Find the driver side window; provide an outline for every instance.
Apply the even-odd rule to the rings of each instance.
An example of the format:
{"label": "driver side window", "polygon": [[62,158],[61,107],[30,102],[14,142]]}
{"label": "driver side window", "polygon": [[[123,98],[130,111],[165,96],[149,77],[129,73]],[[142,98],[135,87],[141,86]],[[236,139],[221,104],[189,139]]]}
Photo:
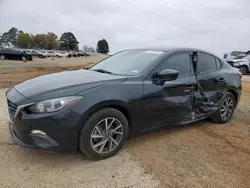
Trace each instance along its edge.
{"label": "driver side window", "polygon": [[183,53],[181,53],[175,54],[168,58],[163,61],[157,68],[158,72],[162,71],[164,69],[173,69],[179,72],[179,74],[178,78],[180,77],[184,77],[188,76],[193,75],[193,69],[191,66],[190,54],[187,52]]}

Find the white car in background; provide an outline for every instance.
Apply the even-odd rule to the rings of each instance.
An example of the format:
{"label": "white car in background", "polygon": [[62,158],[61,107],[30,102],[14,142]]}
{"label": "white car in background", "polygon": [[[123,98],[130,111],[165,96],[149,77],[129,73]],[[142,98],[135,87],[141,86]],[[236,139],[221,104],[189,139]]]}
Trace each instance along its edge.
{"label": "white car in background", "polygon": [[250,54],[244,57],[240,56],[234,58],[234,59],[226,61],[230,64],[230,65],[234,67],[239,68],[241,73],[244,74],[248,74],[246,73],[250,72]]}
{"label": "white car in background", "polygon": [[49,50],[50,51],[46,51],[46,53],[45,53],[47,57],[57,57],[58,55],[55,51]]}
{"label": "white car in background", "polygon": [[223,58],[227,61],[229,61],[236,58],[237,57],[241,57],[239,56],[243,57],[241,56],[245,57],[246,56],[248,52],[238,51],[231,51],[233,52],[225,53],[224,52],[224,57]]}
{"label": "white car in background", "polygon": [[56,52],[57,56],[55,57],[67,57],[68,53],[62,51],[58,51]]}

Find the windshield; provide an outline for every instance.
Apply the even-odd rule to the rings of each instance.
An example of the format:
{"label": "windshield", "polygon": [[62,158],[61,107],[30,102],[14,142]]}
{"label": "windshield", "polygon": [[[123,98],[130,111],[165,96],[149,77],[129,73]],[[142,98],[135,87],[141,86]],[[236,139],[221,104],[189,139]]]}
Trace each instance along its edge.
{"label": "windshield", "polygon": [[241,59],[247,56],[237,56],[233,59]]}
{"label": "windshield", "polygon": [[96,65],[91,68],[91,70],[95,70],[102,69],[115,74],[120,75],[137,75],[151,63],[158,58],[164,54],[165,52],[161,51],[143,50],[129,50],[127,51],[123,51],[102,61]]}

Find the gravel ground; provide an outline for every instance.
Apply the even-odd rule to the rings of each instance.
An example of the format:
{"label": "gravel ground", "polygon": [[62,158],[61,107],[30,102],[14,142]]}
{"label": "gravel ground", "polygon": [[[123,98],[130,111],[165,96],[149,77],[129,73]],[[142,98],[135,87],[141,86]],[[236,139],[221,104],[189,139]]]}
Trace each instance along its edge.
{"label": "gravel ground", "polygon": [[244,75],[242,78],[242,80],[246,82],[250,82],[250,75]]}
{"label": "gravel ground", "polygon": [[209,121],[203,121],[184,126],[179,128],[167,130],[162,132],[153,133],[131,140],[127,146],[129,153],[133,155],[132,159],[140,161],[141,166],[149,173],[155,175],[161,182],[160,187],[228,187],[236,187],[245,188],[250,187],[250,123],[250,83],[243,82],[243,93],[239,104],[231,121],[225,124],[216,124]]}
{"label": "gravel ground", "polygon": [[[235,112],[232,120],[225,124],[216,124],[209,121],[203,121],[180,127],[144,135],[128,141],[124,149],[120,152],[116,156],[106,160],[93,162],[86,159],[78,151],[74,154],[61,154],[23,148],[13,143],[8,131],[7,109],[4,96],[4,89],[0,89],[0,182],[0,187],[114,187],[120,187],[124,188],[141,187],[218,187],[233,188],[237,187],[244,188],[250,187],[250,115],[250,82],[244,82],[242,98]],[[31,77],[55,71],[62,70],[57,68],[51,69],[31,69],[26,67],[24,72],[16,72],[16,68],[13,68],[1,75],[0,86],[9,86]],[[79,59],[77,66],[91,62]],[[66,63],[60,67],[68,68],[70,66]],[[244,75],[243,79],[246,81],[250,78]]]}

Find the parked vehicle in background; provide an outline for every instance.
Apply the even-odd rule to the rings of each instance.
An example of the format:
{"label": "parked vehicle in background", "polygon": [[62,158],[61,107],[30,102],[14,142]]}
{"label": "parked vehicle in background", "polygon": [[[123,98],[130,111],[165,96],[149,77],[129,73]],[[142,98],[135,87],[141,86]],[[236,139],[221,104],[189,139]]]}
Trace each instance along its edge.
{"label": "parked vehicle in background", "polygon": [[3,60],[21,60],[25,61],[26,60],[31,61],[32,59],[32,55],[27,53],[23,50],[9,49],[3,49],[1,50],[0,51],[0,59]]}
{"label": "parked vehicle in background", "polygon": [[246,73],[250,72],[250,54],[244,57],[242,56],[238,56],[231,60],[226,61],[230,64],[230,65],[239,69],[241,70],[239,71],[243,74],[248,74]]}
{"label": "parked vehicle in background", "polygon": [[67,57],[68,54],[65,52],[61,51],[57,51],[56,53],[56,57],[60,58],[61,57]]}
{"label": "parked vehicle in background", "polygon": [[76,51],[72,51],[72,56],[75,57],[80,57],[80,54]]}
{"label": "parked vehicle in background", "polygon": [[45,53],[47,57],[58,57],[59,55],[54,51],[49,50],[51,51],[46,51],[46,53]]}
{"label": "parked vehicle in background", "polygon": [[28,53],[29,53],[34,57],[45,58],[46,56],[46,54],[41,52],[37,50],[24,50]]}
{"label": "parked vehicle in background", "polygon": [[234,59],[239,56],[241,56],[245,57],[246,56],[248,52],[238,51],[231,51],[233,52],[225,53],[224,52],[224,57],[223,57],[226,61]]}
{"label": "parked vehicle in background", "polygon": [[79,149],[86,156],[93,159],[103,159],[115,155],[122,147],[128,138],[166,126],[181,125],[209,118],[218,123],[225,123],[230,120],[240,99],[242,87],[241,79],[242,75],[238,69],[232,67],[227,63],[215,55],[199,49],[183,48],[169,49],[144,49],[126,50],[105,59],[87,70],[83,69],[45,75],[27,80],[6,91],[6,95],[9,111],[9,127],[11,135],[16,142],[23,146],[42,149],[72,151]]}
{"label": "parked vehicle in background", "polygon": [[78,56],[85,56],[83,57],[91,56],[86,52],[81,51],[77,53],[80,55]]}

